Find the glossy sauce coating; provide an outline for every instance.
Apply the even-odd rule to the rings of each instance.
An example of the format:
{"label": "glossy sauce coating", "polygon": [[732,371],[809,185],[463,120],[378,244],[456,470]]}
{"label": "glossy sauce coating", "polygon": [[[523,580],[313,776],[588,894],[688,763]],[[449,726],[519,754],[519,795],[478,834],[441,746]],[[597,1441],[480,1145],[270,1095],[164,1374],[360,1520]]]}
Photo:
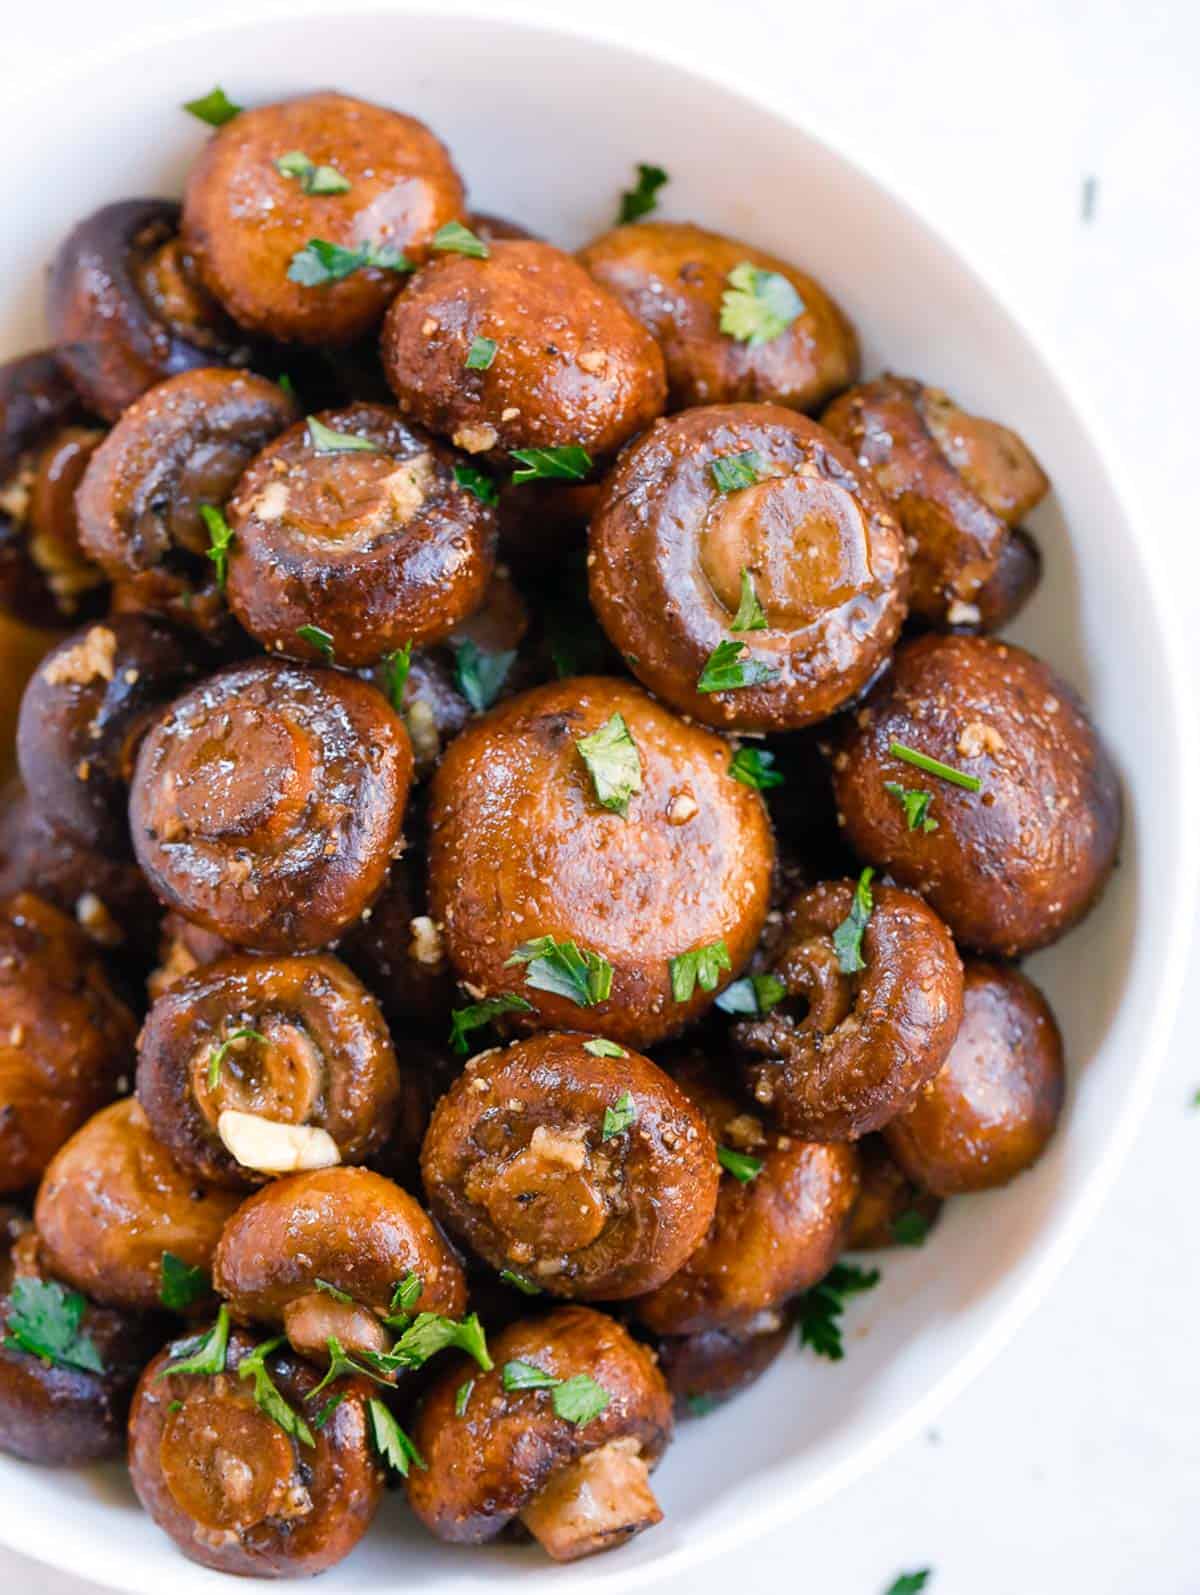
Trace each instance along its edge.
{"label": "glossy sauce coating", "polygon": [[[594,1056],[583,1035],[550,1032],[482,1053],[472,1060],[435,1109],[422,1151],[422,1173],[432,1208],[444,1226],[494,1267],[519,1273],[552,1295],[610,1301],[637,1296],[670,1278],[695,1249],[712,1219],[719,1184],[716,1150],[703,1117],[669,1078],[649,1060],[624,1048],[623,1057]],[[633,1121],[605,1136],[605,1116],[627,1100],[632,1102]]]}
{"label": "glossy sauce coating", "polygon": [[765,1374],[793,1336],[786,1314],[760,1314],[761,1324],[754,1332],[741,1334],[723,1330],[705,1330],[694,1334],[662,1337],[656,1344],[660,1368],[673,1395],[677,1416],[705,1416],[712,1403],[728,1400],[745,1390]]}
{"label": "glossy sauce coating", "polygon": [[405,1037],[416,1031],[444,1041],[454,994],[454,982],[441,931],[427,911],[422,855],[411,846],[394,863],[386,886],[372,908],[369,918],[362,919],[339,946],[339,954],[374,994],[388,1020]]}
{"label": "glossy sauce coating", "polygon": [[[129,1468],[141,1506],[189,1559],[222,1572],[265,1577],[304,1576],[320,1573],[349,1554],[370,1525],[382,1496],[383,1476],[370,1439],[367,1404],[373,1389],[363,1378],[343,1377],[313,1405],[305,1404],[319,1381],[320,1371],[285,1350],[268,1357],[267,1369],[280,1395],[309,1425],[313,1445],[291,1436],[255,1403],[251,1381],[238,1377],[238,1364],[255,1346],[252,1338],[236,1330],[230,1337],[224,1372],[214,1375],[169,1374],[167,1364],[185,1354],[193,1342],[174,1342],[148,1365],[138,1385],[129,1424]],[[326,1399],[343,1396],[319,1428],[311,1427]]]}
{"label": "glossy sauce coating", "polygon": [[[669,388],[669,409],[738,401],[768,402],[811,411],[856,378],[859,367],[858,339],[848,319],[815,279],[790,264],[752,246],[687,223],[642,221],[620,226],[593,241],[580,252],[581,262],[653,333],[665,356]],[[743,342],[720,330],[722,297],[730,288],[729,273],[746,262],[758,270],[780,274],[798,293],[803,309],[783,332],[763,343]]]}
{"label": "glossy sauce coating", "polygon": [[[942,1203],[940,1198],[923,1189],[906,1175],[890,1152],[883,1134],[865,1136],[857,1145],[860,1162],[860,1189],[850,1219],[845,1245],[846,1251],[875,1250],[922,1243],[940,1214]],[[964,980],[964,1015],[968,999],[966,974]]]}
{"label": "glossy sauce coating", "polygon": [[[640,680],[678,709],[721,728],[767,731],[793,729],[826,717],[864,687],[885,660],[905,615],[907,564],[903,535],[869,476],[837,442],[814,423],[780,406],[727,405],[692,410],[657,424],[623,455],[606,481],[589,526],[589,592],[598,620]],[[745,668],[769,672],[769,678],[727,690],[700,692],[700,678],[716,648],[733,643]],[[723,492],[713,468],[752,455],[755,482]],[[766,625],[734,632],[748,577]]]}
{"label": "glossy sauce coating", "polygon": [[421,648],[446,636],[483,601],[492,572],[496,537],[495,512],[454,479],[455,455],[408,425],[394,410],[382,405],[356,404],[315,417],[339,442],[315,442],[309,425],[297,424],[259,454],[242,478],[227,510],[235,538],[229,568],[228,601],[239,621],[268,649],[317,658],[317,651],[300,636],[301,627],[317,626],[331,637],[334,657],[345,666],[365,665],[409,643]]}
{"label": "glossy sauce coating", "polygon": [[[370,332],[405,279],[402,271],[366,265],[335,280],[307,284],[288,274],[297,255],[315,238],[351,252],[367,245],[417,263],[426,257],[436,231],[462,214],[464,189],[445,148],[423,123],[396,111],[335,92],[319,92],[241,112],[213,135],[191,168],[184,199],[183,236],[203,283],[240,325],[258,334],[306,345],[347,344]],[[330,166],[350,185],[343,193],[305,194],[301,178],[280,173],[275,162],[294,152],[306,157],[315,167]]]}
{"label": "glossy sauce coating", "polygon": [[[578,676],[522,693],[473,723],[448,748],[431,786],[430,905],[458,975],[481,993],[515,992],[533,1004],[535,1024],[600,1032],[636,1048],[673,1033],[704,1011],[749,957],[765,918],[773,854],[770,826],[758,795],[728,775],[729,747],[721,738],[678,719],[627,681]],[[573,941],[612,964],[611,996],[590,1006],[527,985],[524,965],[509,963],[517,946],[545,934]],[[601,806],[576,742],[609,722],[620,713],[638,750],[642,788],[630,799],[626,818]],[[731,964],[709,992],[698,983],[686,1002],[673,1000],[670,960],[723,939]]]}
{"label": "glossy sauce coating", "polygon": [[332,1159],[360,1163],[380,1148],[391,1130],[400,1091],[398,1064],[384,1020],[370,994],[337,958],[322,955],[263,958],[236,955],[208,965],[174,983],[153,1005],[139,1037],[137,1091],[153,1130],[179,1164],[202,1177],[236,1189],[261,1183],[272,1168],[239,1162],[228,1140],[225,1113],[248,1114],[276,1125],[313,1126],[333,1139]]}
{"label": "glossy sauce coating", "polygon": [[747,1057],[746,1079],[753,1096],[788,1133],[828,1141],[852,1140],[880,1127],[910,1104],[946,1059],[962,1015],[962,968],[948,929],[919,897],[889,885],[873,885],[873,907],[861,941],[861,971],[843,972],[833,935],[850,914],[855,895],[855,882],[823,882],[801,893],[787,912],[783,939],[774,956],[773,971],[786,987],[787,997],[765,1017],[740,1022],[732,1029],[734,1040]]}
{"label": "glossy sauce coating", "polygon": [[130,1310],[154,1311],[161,1308],[162,1256],[168,1251],[186,1265],[209,1273],[218,1238],[241,1198],[235,1193],[208,1186],[175,1164],[166,1148],[154,1138],[138,1101],[126,1097],[95,1114],[57,1153],[43,1176],[35,1208],[35,1220],[44,1258],[52,1272],[97,1302]]}
{"label": "glossy sauce coating", "polygon": [[179,699],[143,740],[131,789],[130,819],[136,856],[162,901],[237,945],[292,952],[328,944],[354,922],[380,891],[398,845],[412,767],[411,747],[403,725],[379,693],[351,676],[263,659],[223,671]]}
{"label": "glossy sauce coating", "polygon": [[[993,955],[1017,956],[1053,941],[1085,914],[1101,892],[1114,862],[1121,829],[1121,801],[1116,771],[1073,691],[1051,668],[1016,646],[984,638],[929,636],[901,645],[891,671],[871,693],[834,760],[834,788],[848,839],[859,855],[923,894],[964,945]],[[937,831],[908,830],[902,805],[884,789],[887,782],[932,790]],[[926,776],[888,751],[893,741],[941,761],[983,783],[978,793]]]}
{"label": "glossy sauce coating", "polygon": [[[1040,584],[1044,561],[1039,546],[1028,531],[1017,526],[1005,538],[995,569],[978,590],[971,606],[957,606],[951,623],[954,628],[991,633],[1001,630],[1019,614]],[[978,615],[970,614],[972,607]]]}
{"label": "glossy sauce coating", "polygon": [[[600,288],[570,256],[541,241],[503,241],[490,244],[486,260],[447,254],[424,268],[390,308],[383,331],[384,365],[401,409],[418,423],[451,439],[456,446],[502,463],[511,450],[576,445],[596,459],[606,457],[663,411],[666,393],[661,354],[650,336],[616,299]],[[477,338],[489,339],[496,347],[487,369],[469,369],[466,363]]]}
{"label": "glossy sauce coating", "polygon": [[963,1022],[944,1066],[919,1094],[914,1106],[884,1130],[889,1148],[908,1176],[942,1197],[1002,1186],[1038,1161],[1056,1127],[1066,1091],[1062,1041],[1052,1012],[1038,988],[1016,969],[974,960],[965,969]]}
{"label": "glossy sauce coating", "polygon": [[702,1244],[672,1277],[636,1304],[640,1320],[658,1334],[687,1335],[718,1329],[745,1334],[779,1328],[778,1310],[786,1300],[822,1279],[836,1260],[859,1188],[857,1151],[851,1146],[806,1142],[776,1133],[722,1090],[702,1056],[692,1053],[674,1066],[675,1077],[705,1114],[715,1143],[759,1161],[761,1169],[744,1183],[731,1172],[722,1172],[714,1216]]}

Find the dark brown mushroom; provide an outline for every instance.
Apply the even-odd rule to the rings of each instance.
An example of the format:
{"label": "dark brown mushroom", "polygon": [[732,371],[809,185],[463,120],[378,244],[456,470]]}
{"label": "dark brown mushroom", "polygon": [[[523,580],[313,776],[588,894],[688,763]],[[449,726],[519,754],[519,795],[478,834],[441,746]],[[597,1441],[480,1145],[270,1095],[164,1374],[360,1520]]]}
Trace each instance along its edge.
{"label": "dark brown mushroom", "polygon": [[1040,549],[1030,533],[1019,527],[1011,530],[1005,538],[995,569],[977,591],[972,604],[950,605],[948,619],[951,629],[958,631],[993,633],[1004,628],[1020,613],[1040,583],[1043,565]]}
{"label": "dark brown mushroom", "polygon": [[[850,1219],[844,1245],[847,1251],[875,1250],[901,1246],[920,1246],[939,1217],[942,1206],[941,1199],[908,1178],[892,1155],[882,1134],[867,1135],[857,1143],[860,1159],[860,1189]],[[964,979],[964,1013],[966,1009],[966,983]]]}
{"label": "dark brown mushroom", "polygon": [[702,1417],[719,1404],[743,1392],[764,1375],[791,1338],[791,1326],[785,1312],[764,1313],[753,1333],[737,1333],[719,1329],[678,1336],[664,1336],[655,1342],[659,1365],[672,1393],[678,1416]]}
{"label": "dark brown mushroom", "polygon": [[428,912],[422,855],[411,845],[394,863],[387,884],[371,909],[339,946],[339,954],[375,996],[389,1022],[405,1035],[415,1032],[444,1043],[447,1033],[455,986],[440,928]]}

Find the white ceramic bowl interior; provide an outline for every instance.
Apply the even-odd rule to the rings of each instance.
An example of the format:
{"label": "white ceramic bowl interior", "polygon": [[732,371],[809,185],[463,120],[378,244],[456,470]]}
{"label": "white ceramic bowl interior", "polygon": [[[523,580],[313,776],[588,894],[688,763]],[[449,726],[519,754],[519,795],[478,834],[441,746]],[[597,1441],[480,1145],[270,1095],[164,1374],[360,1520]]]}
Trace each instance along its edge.
{"label": "white ceramic bowl interior", "polygon": [[[435,1593],[517,1588],[638,1589],[817,1503],[877,1459],[983,1365],[1044,1287],[1096,1206],[1130,1135],[1164,1046],[1181,976],[1195,855],[1184,817],[1188,716],[1164,607],[1154,588],[1147,547],[1121,506],[1103,449],[1029,339],[953,251],[861,171],[797,127],[784,113],[621,46],[517,25],[392,11],[381,14],[336,14],[165,35],[144,49],[100,61],[50,93],[68,114],[32,116],[20,103],[0,103],[0,144],[22,156],[8,164],[0,255],[0,348],[6,357],[42,342],[42,271],[69,225],[103,201],[138,194],[176,194],[206,131],[175,108],[218,81],[243,104],[330,84],[422,116],[447,140],[477,202],[571,247],[608,225],[636,160],[656,161],[671,172],[662,213],[742,236],[811,268],[848,310],[862,333],[867,372],[885,367],[937,381],[970,407],[1017,424],[1048,468],[1056,491],[1031,520],[1046,557],[1045,582],[1014,635],[1055,664],[1084,692],[1120,765],[1128,798],[1122,865],[1101,907],[1080,930],[1032,964],[1066,1030],[1073,1079],[1062,1132],[1038,1168],[1003,1192],[953,1203],[928,1247],[881,1258],[883,1284],[850,1309],[847,1358],[836,1366],[791,1349],[754,1389],[720,1413],[685,1425],[655,1479],[667,1520],[620,1552],[563,1572],[520,1548],[465,1550],[437,1546],[390,1499],[363,1547],[321,1581],[324,1595],[364,1595],[416,1586]],[[186,1561],[140,1512],[121,1469],[56,1474],[0,1459],[0,1542],[116,1588],[180,1595],[234,1586]]]}

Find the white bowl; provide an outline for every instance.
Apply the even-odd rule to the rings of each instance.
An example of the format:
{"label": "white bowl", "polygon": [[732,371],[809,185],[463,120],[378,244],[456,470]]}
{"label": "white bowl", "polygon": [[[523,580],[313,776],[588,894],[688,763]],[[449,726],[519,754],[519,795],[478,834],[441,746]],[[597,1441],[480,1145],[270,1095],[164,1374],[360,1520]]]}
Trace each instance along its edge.
{"label": "white bowl", "polygon": [[[659,162],[672,174],[663,212],[743,236],[815,271],[859,325],[868,373],[884,365],[944,384],[968,406],[1017,424],[1049,470],[1056,491],[1031,521],[1047,558],[1044,584],[1015,633],[1083,689],[1122,770],[1128,806],[1124,860],[1102,904],[1081,929],[1032,964],[1065,1027],[1073,1078],[1063,1128],[1043,1163],[1003,1192],[955,1202],[925,1249],[885,1256],[881,1287],[851,1307],[847,1358],[836,1366],[790,1350],[754,1389],[717,1415],[685,1425],[655,1479],[667,1520],[626,1549],[565,1572],[518,1548],[443,1548],[420,1532],[393,1498],[361,1548],[322,1581],[325,1594],[367,1595],[417,1583],[436,1594],[550,1584],[611,1590],[642,1588],[810,1508],[882,1457],[983,1366],[1041,1294],[1090,1219],[1131,1137],[1163,1052],[1181,982],[1197,858],[1184,813],[1194,722],[1147,536],[1133,524],[1109,473],[1112,458],[1030,340],[953,250],[857,168],[804,132],[785,114],[672,65],[612,44],[510,23],[391,12],[291,18],[246,26],[172,30],[142,50],[110,55],[49,92],[68,112],[47,117],[10,100],[0,104],[0,144],[21,154],[6,170],[0,349],[11,355],[42,341],[40,270],[71,223],[103,201],[136,194],[175,194],[206,131],[174,108],[218,81],[244,104],[329,84],[415,112],[447,139],[477,202],[572,246],[607,225],[636,160]],[[121,1469],[50,1473],[0,1458],[0,1542],[77,1574],[128,1591],[213,1591],[223,1580],[186,1562],[138,1509]]]}

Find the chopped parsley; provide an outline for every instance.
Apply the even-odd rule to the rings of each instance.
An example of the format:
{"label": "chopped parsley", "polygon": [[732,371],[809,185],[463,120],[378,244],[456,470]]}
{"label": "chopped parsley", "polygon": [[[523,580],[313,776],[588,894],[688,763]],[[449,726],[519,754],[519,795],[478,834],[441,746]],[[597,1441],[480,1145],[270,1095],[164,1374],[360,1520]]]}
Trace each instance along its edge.
{"label": "chopped parsley", "polygon": [[215,568],[218,588],[222,589],[226,586],[229,551],[234,535],[221,509],[211,504],[201,504],[198,510],[209,537],[209,548],[205,551]]}
{"label": "chopped parsley", "polygon": [[602,1140],[608,1140],[624,1132],[636,1122],[638,1115],[638,1110],[630,1092],[626,1089],[618,1098],[613,1106],[605,1108],[602,1126]]}
{"label": "chopped parsley", "polygon": [[885,1595],[919,1595],[925,1588],[931,1575],[932,1570],[928,1568],[901,1574],[888,1589]]}
{"label": "chopped parsley", "polygon": [[423,1282],[415,1272],[410,1271],[396,1286],[389,1305],[389,1315],[410,1314],[423,1292]]}
{"label": "chopped parsley", "polygon": [[688,1413],[695,1417],[702,1417],[711,1414],[719,1404],[717,1398],[709,1394],[703,1393],[687,1394],[686,1401]]}
{"label": "chopped parsley", "polygon": [[309,416],[306,423],[310,441],[315,452],[319,454],[332,454],[354,452],[380,453],[380,446],[370,439],[351,434],[337,432],[326,426],[316,416]]}
{"label": "chopped parsley", "polygon": [[514,1359],[505,1364],[502,1373],[502,1385],[505,1392],[548,1389],[552,1392],[552,1405],[557,1416],[575,1425],[585,1424],[602,1413],[608,1405],[610,1394],[588,1374],[578,1374],[564,1381],[531,1363]]}
{"label": "chopped parsley", "polygon": [[398,250],[390,246],[364,243],[351,250],[324,239],[312,238],[292,256],[287,272],[288,279],[304,286],[318,286],[340,281],[360,269],[375,268],[407,273],[413,269],[412,263]]}
{"label": "chopped parsley", "polygon": [[586,949],[581,950],[573,940],[558,941],[551,935],[544,935],[518,945],[504,967],[522,963],[526,965],[525,983],[532,988],[563,997],[583,1007],[593,1006],[606,1000],[612,991],[613,967],[603,956]]}
{"label": "chopped parsley", "polygon": [[293,150],[277,158],[274,163],[276,169],[283,177],[298,179],[302,192],[314,196],[343,194],[349,191],[351,185],[348,179],[332,165],[314,163],[304,152]]}
{"label": "chopped parsley", "polygon": [[815,1353],[832,1361],[841,1360],[845,1354],[840,1320],[848,1297],[867,1291],[878,1284],[880,1276],[877,1269],[867,1270],[851,1264],[837,1263],[819,1283],[800,1296],[796,1304],[796,1320],[801,1344],[811,1347]]}
{"label": "chopped parsley", "polygon": [[926,834],[938,830],[938,822],[928,816],[928,812],[933,800],[932,792],[922,789],[907,789],[898,782],[884,782],[884,790],[900,804],[904,812],[908,831],[921,830]]}
{"label": "chopped parsley", "polygon": [[445,224],[436,232],[432,241],[432,247],[435,251],[455,253],[473,258],[486,259],[489,255],[488,245],[473,232],[459,221],[452,221]]}
{"label": "chopped parsley", "polygon": [[320,1277],[314,1279],[314,1285],[319,1292],[344,1305],[352,1305],[354,1299],[351,1294]]}
{"label": "chopped parsley", "polygon": [[493,1364],[487,1348],[485,1332],[477,1314],[473,1313],[460,1321],[434,1313],[426,1312],[420,1314],[404,1332],[384,1360],[401,1367],[419,1368],[434,1355],[447,1348],[456,1348],[472,1356],[483,1371],[491,1370]]}
{"label": "chopped parsley", "polygon": [[730,958],[724,940],[718,940],[711,944],[691,950],[670,959],[669,968],[673,1000],[677,1003],[685,1003],[691,999],[698,984],[705,991],[715,990],[721,972],[731,970]]}
{"label": "chopped parsley", "polygon": [[285,1337],[280,1336],[263,1342],[241,1360],[237,1369],[239,1379],[253,1380],[253,1397],[257,1406],[288,1435],[306,1446],[313,1447],[316,1442],[306,1421],[286,1400],[279,1391],[266,1366],[266,1358],[285,1342]]}
{"label": "chopped parsley", "polygon": [[164,1366],[156,1379],[179,1375],[214,1376],[224,1371],[230,1326],[228,1306],[222,1304],[215,1322],[207,1332],[179,1345],[180,1357]]}
{"label": "chopped parsley", "polygon": [[711,462],[710,470],[716,486],[723,495],[755,485],[763,478],[763,462],[757,451],[748,450],[737,454],[719,457]]}
{"label": "chopped parsley", "polygon": [[513,484],[543,479],[582,481],[592,467],[591,455],[580,446],[568,445],[555,447],[512,450],[512,457],[521,467],[512,473]]}
{"label": "chopped parsley", "polygon": [[104,1363],[91,1337],[81,1326],[88,1303],[83,1295],[58,1283],[20,1275],[11,1286],[2,1344],[54,1364],[92,1373],[104,1373]]}
{"label": "chopped parsley", "polygon": [[285,372],[278,377],[277,385],[288,397],[295,398],[295,387],[290,375]]}
{"label": "chopped parsley", "polygon": [[624,717],[618,711],[594,732],[576,740],[576,746],[592,778],[596,797],[601,806],[625,818],[631,797],[642,789],[642,774],[639,753]]}
{"label": "chopped parsley", "polygon": [[346,1398],[347,1391],[343,1390],[335,1392],[314,1417],[311,1422],[312,1429],[319,1431],[324,1428],[336,1410]]}
{"label": "chopped parsley", "polygon": [[424,1470],[427,1465],[412,1441],[398,1423],[382,1400],[372,1397],[367,1402],[372,1439],[379,1454],[401,1477],[407,1477],[412,1464]]}
{"label": "chopped parsley", "polygon": [[758,1157],[742,1153],[723,1145],[717,1145],[717,1159],[722,1168],[743,1184],[749,1183],[762,1171],[763,1160]]}
{"label": "chopped parsley", "polygon": [[462,1383],[456,1390],[454,1409],[456,1416],[462,1418],[466,1413],[467,1407],[474,1389],[476,1382],[473,1378]]}
{"label": "chopped parsley", "polygon": [[730,639],[718,644],[705,663],[697,682],[697,690],[702,693],[714,693],[774,682],[778,677],[779,672],[763,663],[752,659],[746,644]]}
{"label": "chopped parsley", "polygon": [[411,638],[405,645],[384,655],[381,662],[387,695],[393,707],[398,713],[402,711],[405,691],[410,673],[413,646]]}
{"label": "chopped parsley", "polygon": [[505,992],[452,1011],[449,1042],[453,1050],[464,1057],[470,1050],[469,1036],[471,1032],[488,1024],[498,1015],[508,1012],[528,1012],[533,1009],[529,1001],[518,994]]}
{"label": "chopped parsley", "polygon": [[459,691],[476,712],[482,712],[491,707],[498,697],[516,658],[515,650],[488,654],[480,649],[471,639],[465,639],[455,650],[454,674]]}
{"label": "chopped parsley", "polygon": [[754,348],[780,337],[805,310],[804,302],[790,281],[779,273],[756,267],[749,261],[743,261],[734,267],[727,276],[728,286],[721,296],[720,331]]}
{"label": "chopped parsley", "polygon": [[465,363],[465,368],[469,370],[487,371],[493,363],[497,349],[496,341],[476,334],[472,340]]}
{"label": "chopped parsley", "polygon": [[739,606],[729,629],[737,633],[764,630],[768,627],[767,617],[757,597],[751,573],[747,568],[743,567],[740,574],[740,597]]}
{"label": "chopped parsley", "polygon": [[890,741],[888,750],[891,755],[925,772],[972,792],[978,792],[982,784],[980,779],[955,768],[897,741]]}
{"label": "chopped parsley", "polygon": [[207,1070],[207,1087],[210,1092],[215,1092],[219,1087],[222,1068],[226,1057],[234,1043],[243,1040],[253,1040],[265,1045],[267,1038],[259,1032],[248,1027],[239,1027],[231,1032],[221,1043],[214,1045],[209,1054]]}
{"label": "chopped parsley", "polygon": [[638,162],[636,167],[637,181],[633,188],[622,193],[617,217],[618,225],[635,221],[657,209],[657,193],[669,180],[667,172],[660,166]]}
{"label": "chopped parsley", "polygon": [[334,659],[333,636],[323,628],[309,623],[298,628],[296,635],[318,652],[327,664],[332,664]]}
{"label": "chopped parsley", "polygon": [[211,127],[218,128],[240,114],[243,108],[228,99],[223,89],[218,85],[207,94],[191,101],[183,103],[182,109]]}
{"label": "chopped parsley", "polygon": [[604,1037],[596,1037],[583,1043],[584,1050],[597,1057],[616,1058],[623,1058],[627,1056],[626,1049]]}
{"label": "chopped parsley", "polygon": [[855,887],[850,912],[833,932],[832,941],[837,956],[839,969],[844,975],[862,971],[866,966],[862,956],[862,940],[874,906],[874,900],[870,885],[875,872],[872,867],[863,868]]}
{"label": "chopped parsley", "polygon": [[891,1234],[894,1241],[900,1245],[915,1247],[923,1245],[928,1236],[930,1225],[925,1215],[915,1209],[910,1209],[898,1215],[891,1225]]}
{"label": "chopped parsley", "polygon": [[487,473],[473,466],[457,464],[454,468],[454,477],[456,484],[472,494],[486,505],[493,505],[498,502],[499,492],[497,485]]}
{"label": "chopped parsley", "polygon": [[542,1294],[541,1287],[517,1272],[508,1269],[504,1269],[499,1272],[499,1280],[527,1296],[534,1296]]}
{"label": "chopped parsley", "polygon": [[733,778],[756,790],[770,789],[784,784],[784,775],[773,768],[776,754],[768,750],[745,745],[734,752],[730,761],[729,772]]}
{"label": "chopped parsley", "polygon": [[772,973],[745,976],[729,985],[716,999],[716,1006],[726,1013],[764,1016],[786,996],[787,990],[783,981]]}
{"label": "chopped parsley", "polygon": [[367,1363],[382,1363],[384,1358],[374,1353],[363,1353],[363,1360],[358,1360],[346,1351],[338,1337],[330,1334],[326,1341],[329,1366],[321,1380],[308,1395],[307,1400],[313,1402],[334,1380],[347,1375],[359,1375],[377,1383],[386,1384],[391,1370],[378,1371]]}
{"label": "chopped parsley", "polygon": [[164,1307],[171,1311],[181,1312],[205,1297],[211,1289],[211,1282],[207,1271],[202,1267],[189,1265],[170,1251],[164,1251],[161,1258],[160,1269],[159,1299]]}

